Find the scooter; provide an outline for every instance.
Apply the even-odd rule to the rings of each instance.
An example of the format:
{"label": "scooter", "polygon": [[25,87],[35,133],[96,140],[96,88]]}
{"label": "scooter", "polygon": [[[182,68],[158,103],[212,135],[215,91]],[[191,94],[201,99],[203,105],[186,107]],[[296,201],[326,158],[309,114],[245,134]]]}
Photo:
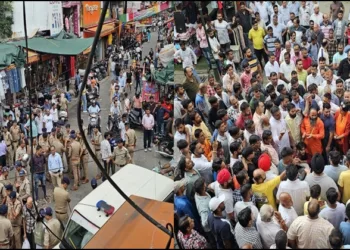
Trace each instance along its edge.
{"label": "scooter", "polygon": [[114,115],[109,115],[108,120],[107,130],[110,132],[112,137],[116,137],[120,136],[119,123],[120,120],[118,115],[116,114]]}
{"label": "scooter", "polygon": [[96,126],[97,126],[99,131],[101,132],[100,122],[100,118],[98,114],[96,113],[91,113],[90,112],[89,117],[88,133],[91,137],[92,133],[92,128]]}
{"label": "scooter", "polygon": [[169,142],[165,136],[161,135],[155,135],[153,139],[153,142],[154,144],[157,148],[156,152],[163,156],[164,157],[169,158],[173,158],[173,156],[174,152],[169,150],[168,148]]}
{"label": "scooter", "polygon": [[67,112],[62,110],[62,111],[59,112],[59,123],[62,127],[68,120],[68,114]]}

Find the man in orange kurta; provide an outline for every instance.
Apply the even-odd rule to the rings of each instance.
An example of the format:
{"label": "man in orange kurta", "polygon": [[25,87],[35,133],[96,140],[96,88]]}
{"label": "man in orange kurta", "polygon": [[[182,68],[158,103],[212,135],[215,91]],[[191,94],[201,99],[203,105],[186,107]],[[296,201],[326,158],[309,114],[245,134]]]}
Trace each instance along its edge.
{"label": "man in orange kurta", "polygon": [[324,138],[325,134],[324,129],[324,125],[321,119],[317,117],[317,112],[315,109],[311,109],[308,117],[305,117],[302,122],[301,127],[301,132],[303,140],[306,145],[306,149],[309,154],[314,155],[315,153],[319,153],[322,154],[322,139]]}

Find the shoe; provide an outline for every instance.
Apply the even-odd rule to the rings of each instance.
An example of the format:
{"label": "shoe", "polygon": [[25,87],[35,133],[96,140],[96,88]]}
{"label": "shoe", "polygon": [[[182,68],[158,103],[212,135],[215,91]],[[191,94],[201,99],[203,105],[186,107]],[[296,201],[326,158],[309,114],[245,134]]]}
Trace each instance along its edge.
{"label": "shoe", "polygon": [[82,181],[82,184],[85,184],[89,182],[89,179],[86,179]]}
{"label": "shoe", "polygon": [[87,111],[83,111],[83,113],[87,113]]}
{"label": "shoe", "polygon": [[97,180],[101,179],[101,175],[98,175],[94,178]]}
{"label": "shoe", "polygon": [[147,152],[149,150],[145,149],[144,148],[144,152]]}
{"label": "shoe", "polygon": [[152,152],[152,148],[148,148],[148,151]]}
{"label": "shoe", "polygon": [[77,191],[78,189],[78,187],[74,186],[74,187],[70,189],[73,191]]}

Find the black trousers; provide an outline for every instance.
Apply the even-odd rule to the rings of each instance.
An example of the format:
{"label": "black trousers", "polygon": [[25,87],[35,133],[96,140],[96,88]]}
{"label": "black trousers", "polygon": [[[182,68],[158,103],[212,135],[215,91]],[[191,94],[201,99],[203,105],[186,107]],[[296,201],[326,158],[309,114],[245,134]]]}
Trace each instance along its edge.
{"label": "black trousers", "polygon": [[144,129],[144,149],[151,148],[151,147],[152,138],[153,130],[148,130]]}
{"label": "black trousers", "polygon": [[259,50],[255,49],[254,49],[256,57],[257,57],[260,62],[262,68],[264,68],[262,63],[262,59],[264,59],[265,63],[265,65],[268,61],[268,57],[264,50],[264,49]]}
{"label": "black trousers", "polygon": [[31,233],[26,233],[27,238],[30,244],[30,248],[32,249],[36,249],[36,245],[34,240],[34,236],[33,232]]}
{"label": "black trousers", "polygon": [[1,157],[0,155],[0,165],[4,167],[5,165],[6,167],[6,155],[2,155]]}

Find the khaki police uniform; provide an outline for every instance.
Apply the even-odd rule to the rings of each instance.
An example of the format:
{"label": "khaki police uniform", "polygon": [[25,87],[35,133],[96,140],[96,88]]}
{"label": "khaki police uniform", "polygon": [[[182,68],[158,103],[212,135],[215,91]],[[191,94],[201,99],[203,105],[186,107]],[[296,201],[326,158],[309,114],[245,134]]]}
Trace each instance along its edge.
{"label": "khaki police uniform", "polygon": [[0,183],[1,183],[5,186],[11,184],[12,184],[11,181],[10,182],[8,175],[5,179],[5,177],[2,173],[2,175],[0,175]]}
{"label": "khaki police uniform", "polygon": [[81,147],[80,143],[75,140],[72,140],[69,147],[69,151],[70,165],[72,166],[74,179],[74,187],[77,188],[79,184],[79,180],[80,176],[79,172],[80,168],[80,161]]}
{"label": "khaki police uniform", "polygon": [[43,137],[41,140],[39,138],[39,144],[47,155],[48,154],[51,152],[49,152],[50,150],[50,144],[48,138],[46,138],[46,141]]}
{"label": "khaki police uniform", "polygon": [[11,222],[9,219],[2,215],[0,215],[0,249],[9,249],[13,247],[9,245],[12,243],[13,236],[14,234]]}
{"label": "khaki police uniform", "polygon": [[[17,198],[14,203],[9,201],[8,204],[8,210],[7,217],[11,222],[13,228],[14,238],[14,246],[17,250],[22,248],[22,239],[21,235],[22,219],[22,206],[21,202]],[[9,200],[9,197],[6,199]],[[17,215],[15,218],[15,214]]]}
{"label": "khaki police uniform", "polygon": [[125,146],[128,150],[131,158],[131,163],[133,163],[133,159],[136,143],[136,134],[134,130],[129,128],[126,132],[125,135],[126,135]]}
{"label": "khaki police uniform", "polygon": [[82,168],[84,173],[82,176],[83,176],[86,181],[88,177],[88,168],[89,154],[88,149],[87,151],[86,146],[82,139],[80,139],[79,142],[82,150],[81,157]]}
{"label": "khaki police uniform", "polygon": [[63,134],[63,144],[67,149],[67,151],[65,153],[65,160],[62,161],[65,162],[66,162],[68,166],[68,173],[71,174],[72,174],[72,168],[70,164],[70,161],[68,151],[69,145],[69,141],[70,131],[71,131],[70,129],[68,133],[67,130],[64,130],[62,134]]}
{"label": "khaki police uniform", "polygon": [[55,205],[55,210],[56,218],[64,224],[62,225],[66,225],[68,221],[69,216],[68,215],[68,209],[69,203],[71,200],[68,192],[62,187],[55,187],[53,194],[53,198]]}
{"label": "khaki police uniform", "polygon": [[[4,203],[2,202],[5,201],[7,195],[6,193],[6,189],[3,183],[0,182],[0,205]],[[1,240],[0,242],[1,244]]]}
{"label": "khaki police uniform", "polygon": [[[98,131],[96,135],[93,131],[92,136],[93,141],[94,139],[94,143],[98,143],[98,145],[93,145],[95,156],[96,154],[97,159],[101,162],[102,157],[101,152],[101,147],[100,145],[103,139],[102,138],[102,134]],[[98,174],[99,171],[100,173],[99,169],[97,167],[97,175],[102,175],[100,174],[102,173]]]}
{"label": "khaki police uniform", "polygon": [[[15,173],[15,179],[13,184],[15,188],[16,187],[16,183],[18,183],[20,186],[22,183],[22,181],[19,175],[19,170],[18,172],[16,168]],[[22,170],[24,170],[25,174],[27,174],[27,172],[23,167]]]}
{"label": "khaki police uniform", "polygon": [[54,134],[52,133],[48,136],[48,140],[51,147],[53,142],[53,141],[57,139],[56,134],[55,132]]}
{"label": "khaki police uniform", "polygon": [[12,166],[14,165],[14,151],[12,143],[13,139],[11,134],[8,130],[4,135],[3,134],[4,138],[7,148],[6,161],[7,165]]}
{"label": "khaki police uniform", "polygon": [[[46,222],[46,224],[48,227],[57,237],[62,238],[63,233],[62,230],[61,225],[58,219],[52,218],[50,220]],[[44,237],[44,246],[49,248],[50,249],[51,249],[57,245],[60,242],[50,231],[45,228]]]}
{"label": "khaki police uniform", "polygon": [[61,155],[61,156],[63,160],[63,157],[65,150],[64,151],[65,148],[63,144],[57,139],[53,139],[51,143],[50,144],[50,145],[55,147],[57,153]]}
{"label": "khaki police uniform", "polygon": [[[123,167],[127,164],[128,164],[131,158],[130,159],[130,155],[128,151],[125,147],[119,148],[117,145],[114,149],[113,154],[114,163],[119,167]],[[112,174],[114,174],[113,172]]]}
{"label": "khaki police uniform", "polygon": [[23,158],[24,154],[28,153],[27,152],[27,151],[26,147],[22,148],[20,145],[17,149],[16,147],[16,154],[15,161],[18,161]]}
{"label": "khaki police uniform", "polygon": [[[14,150],[17,150],[19,144],[20,136],[20,127],[18,125],[16,126],[13,125],[10,129],[10,132],[12,136],[12,145]],[[16,155],[13,156],[16,157]]]}
{"label": "khaki police uniform", "polygon": [[18,199],[22,202],[23,205],[23,199],[27,199],[31,195],[31,191],[30,187],[31,185],[28,179],[26,177],[23,182],[21,184],[19,188],[19,195]]}

